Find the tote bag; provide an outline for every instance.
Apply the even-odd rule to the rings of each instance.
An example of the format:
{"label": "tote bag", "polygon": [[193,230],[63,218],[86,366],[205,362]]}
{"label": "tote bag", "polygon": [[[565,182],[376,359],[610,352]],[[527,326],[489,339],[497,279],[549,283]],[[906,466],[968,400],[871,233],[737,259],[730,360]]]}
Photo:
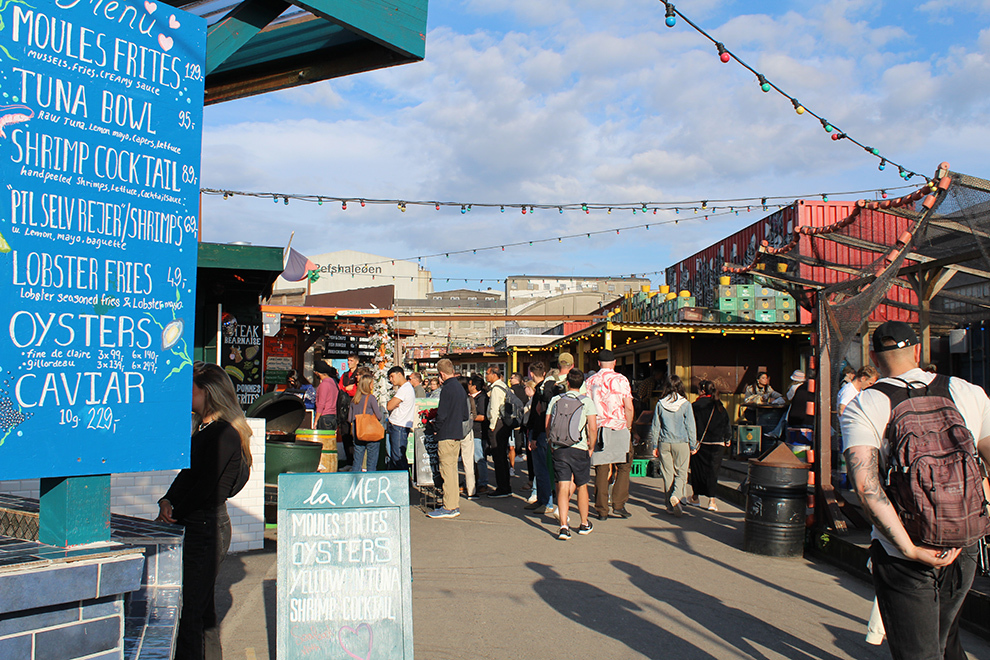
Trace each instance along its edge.
{"label": "tote bag", "polygon": [[375,442],[381,440],[384,436],[384,428],[376,416],[372,414],[367,414],[368,396],[364,395],[363,408],[361,413],[355,415],[355,435],[357,440],[365,442]]}

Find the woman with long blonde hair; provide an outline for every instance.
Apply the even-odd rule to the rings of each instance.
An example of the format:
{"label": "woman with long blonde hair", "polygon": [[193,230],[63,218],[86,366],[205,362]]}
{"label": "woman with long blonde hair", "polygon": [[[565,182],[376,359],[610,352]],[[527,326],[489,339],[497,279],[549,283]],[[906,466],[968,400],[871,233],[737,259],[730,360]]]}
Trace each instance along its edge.
{"label": "woman with long blonde hair", "polygon": [[202,660],[209,636],[211,646],[219,647],[219,631],[215,609],[214,590],[219,568],[230,545],[231,527],[225,504],[241,474],[242,465],[251,466],[250,440],[252,432],[238,403],[234,388],[227,373],[217,365],[198,362],[193,365],[192,408],[194,426],[189,457],[191,465],[177,475],[165,496],[159,501],[160,513],[156,520],[181,525],[186,529],[183,550],[183,595],[175,656],[176,660]]}
{"label": "woman with long blonde hair", "polygon": [[[355,472],[364,471],[377,471],[380,447],[380,439],[376,441],[360,441],[356,436],[355,420],[357,415],[362,414],[374,415],[381,422],[382,415],[378,400],[373,396],[374,378],[370,371],[361,372],[359,367],[356,395],[351,401],[349,413],[349,421],[355,433],[353,451],[354,458],[351,470]],[[361,468],[367,456],[367,468]]]}

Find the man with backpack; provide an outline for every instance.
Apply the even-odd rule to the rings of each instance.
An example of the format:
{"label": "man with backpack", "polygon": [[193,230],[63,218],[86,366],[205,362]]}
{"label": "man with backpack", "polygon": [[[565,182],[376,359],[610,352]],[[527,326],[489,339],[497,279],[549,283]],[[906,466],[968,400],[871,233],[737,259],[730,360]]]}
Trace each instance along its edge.
{"label": "man with backpack", "polygon": [[511,495],[511,491],[508,458],[508,447],[513,429],[505,420],[505,407],[509,402],[510,392],[505,382],[501,380],[501,370],[496,366],[490,366],[486,371],[486,380],[489,385],[489,400],[488,407],[489,429],[489,437],[494,440],[492,444],[492,457],[494,466],[496,489],[489,494],[489,498],[506,498]]}
{"label": "man with backpack", "polygon": [[587,485],[590,480],[591,455],[594,449],[593,442],[589,448],[589,438],[597,438],[596,408],[591,399],[579,392],[584,383],[584,374],[576,369],[571,369],[566,376],[567,391],[553,398],[549,406],[546,418],[547,439],[553,450],[553,465],[557,480],[557,502],[560,525],[558,540],[569,540],[571,536],[568,517],[569,502],[572,495],[577,491],[577,503],[581,522],[577,531],[581,536],[591,533],[593,526],[589,519],[589,498]]}
{"label": "man with backpack", "polygon": [[550,514],[553,508],[552,501],[553,497],[549,469],[549,451],[546,438],[546,417],[549,403],[556,394],[554,382],[546,377],[546,368],[542,362],[536,362],[529,366],[529,374],[535,383],[528,422],[529,436],[529,451],[533,456],[537,498],[534,502],[526,505],[525,509]]}
{"label": "man with backpack", "polygon": [[908,324],[889,320],[873,332],[871,356],[883,378],[848,404],[841,419],[848,473],[856,492],[874,526],[870,551],[875,589],[892,656],[897,660],[908,658],[966,658],[958,636],[958,617],[975,575],[977,542],[990,531],[985,482],[977,455],[986,463],[990,458],[990,400],[982,389],[959,378],[942,377],[919,369],[919,339]]}

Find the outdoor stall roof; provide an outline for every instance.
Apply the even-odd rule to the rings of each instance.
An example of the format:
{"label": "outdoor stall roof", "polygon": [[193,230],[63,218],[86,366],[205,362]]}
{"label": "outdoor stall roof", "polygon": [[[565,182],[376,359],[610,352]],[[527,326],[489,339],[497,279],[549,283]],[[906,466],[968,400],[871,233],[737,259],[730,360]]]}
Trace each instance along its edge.
{"label": "outdoor stall roof", "polygon": [[422,60],[425,54],[425,38],[428,0],[309,0],[290,3],[280,0],[245,0],[241,2],[226,0],[162,0],[168,4],[206,19],[208,27],[205,79],[205,105],[347,75]]}
{"label": "outdoor stall roof", "polygon": [[779,336],[808,335],[812,331],[809,326],[793,324],[741,323],[726,323],[681,322],[669,323],[629,322],[602,321],[543,346],[537,347],[512,347],[511,350],[524,353],[550,352],[564,349],[586,339],[592,352],[606,348],[606,333],[609,337],[610,348],[619,347],[645,338],[667,334],[691,335],[698,334],[733,335],[770,335]]}

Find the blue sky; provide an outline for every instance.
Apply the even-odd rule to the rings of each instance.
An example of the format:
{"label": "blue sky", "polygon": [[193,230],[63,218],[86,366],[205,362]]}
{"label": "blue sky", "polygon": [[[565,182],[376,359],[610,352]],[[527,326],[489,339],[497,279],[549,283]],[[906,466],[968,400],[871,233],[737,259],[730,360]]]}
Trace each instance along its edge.
{"label": "blue sky", "polygon": [[[797,115],[785,97],[762,93],[754,76],[735,62],[722,64],[712,44],[682,21],[668,29],[658,0],[432,0],[425,61],[208,107],[204,124],[203,186],[213,188],[336,196],[485,203],[666,202],[745,197],[813,195],[905,185],[891,166],[880,173],[877,160],[847,141],[832,142],[814,117]],[[676,7],[777,85],[857,139],[913,170],[930,175],[942,160],[954,169],[984,178],[990,114],[990,0],[782,2],[681,0]],[[206,196],[203,206],[204,239],[281,246],[295,230],[294,246],[312,254],[347,248],[401,258],[641,224],[644,216],[623,213],[473,210],[465,215],[454,209],[340,206]],[[498,279],[517,274],[604,276],[659,271],[765,215],[746,212],[708,219],[684,213],[678,223],[558,243],[423,260],[433,272],[435,289],[449,288],[444,279]]]}

